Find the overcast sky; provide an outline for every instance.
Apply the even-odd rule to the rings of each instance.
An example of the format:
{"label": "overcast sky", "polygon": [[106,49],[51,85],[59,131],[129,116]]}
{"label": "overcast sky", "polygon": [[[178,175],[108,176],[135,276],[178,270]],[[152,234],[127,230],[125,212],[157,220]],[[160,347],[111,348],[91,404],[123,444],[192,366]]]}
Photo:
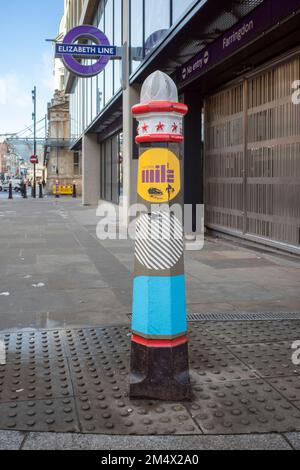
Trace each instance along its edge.
{"label": "overcast sky", "polygon": [[53,46],[45,41],[46,38],[54,38],[58,35],[59,23],[63,13],[64,0],[1,0],[0,33],[0,134],[18,132],[32,125],[32,104],[31,91],[36,84],[38,97],[37,118],[41,119],[47,113],[47,103],[53,95]]}

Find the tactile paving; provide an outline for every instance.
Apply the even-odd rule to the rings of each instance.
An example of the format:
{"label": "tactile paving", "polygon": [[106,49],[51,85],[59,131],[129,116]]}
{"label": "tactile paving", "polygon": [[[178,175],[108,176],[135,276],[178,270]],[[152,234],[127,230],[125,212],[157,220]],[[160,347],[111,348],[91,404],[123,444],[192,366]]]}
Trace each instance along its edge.
{"label": "tactile paving", "polygon": [[191,417],[184,404],[177,403],[162,403],[150,401],[130,401],[128,395],[128,361],[119,357],[98,356],[94,358],[71,358],[71,372],[73,379],[79,418],[83,433],[118,434],[140,434],[144,435],[167,434],[199,434],[200,430]]}
{"label": "tactile paving", "polygon": [[74,330],[67,330],[64,339],[66,354],[68,357],[77,356],[88,356],[91,354],[95,354],[108,353],[113,354],[119,352],[130,352],[130,347],[131,333],[128,327],[124,326],[124,327],[98,328]]}
{"label": "tactile paving", "polygon": [[73,391],[70,376],[67,360],[63,358],[58,360],[48,359],[29,360],[26,362],[17,361],[4,365],[0,365],[0,403],[5,402],[29,400],[34,400],[69,397],[73,395]]}
{"label": "tactile paving", "polygon": [[[109,397],[119,399],[128,392],[129,355],[119,355],[121,354],[108,355],[102,354],[102,355],[86,357],[73,357],[69,359],[69,364],[75,396],[84,396],[88,395],[91,398],[105,394]],[[119,387],[116,391],[116,383]]]}
{"label": "tactile paving", "polygon": [[193,379],[196,383],[200,382],[215,382],[213,381],[223,382],[233,380],[243,380],[258,378],[257,374],[253,371],[226,349],[222,346],[218,344],[211,346],[202,346],[192,343],[189,347],[189,357],[191,374]]}
{"label": "tactile paving", "polygon": [[29,359],[34,360],[38,358],[42,358],[46,359],[55,358],[59,359],[65,356],[63,344],[63,333],[61,330],[57,331],[50,330],[48,331],[29,332],[11,333],[4,334],[1,338],[5,345],[6,351],[6,362],[25,361]]}
{"label": "tactile paving", "polygon": [[292,355],[291,343],[285,342],[280,343],[246,344],[229,346],[229,348],[238,358],[255,371],[262,377],[274,377],[300,375],[300,365],[297,366],[293,364]]}
{"label": "tactile paving", "polygon": [[279,342],[289,340],[299,340],[300,320],[287,320],[285,321],[256,321],[252,322],[248,321],[234,322],[215,322],[217,323],[207,322],[205,325],[205,329],[217,339],[224,344],[243,344],[271,342]]}
{"label": "tactile paving", "polygon": [[283,377],[271,379],[268,379],[268,382],[280,393],[291,402],[298,401],[300,405],[300,376],[295,376],[291,377]]}
{"label": "tactile paving", "polygon": [[73,398],[67,398],[60,400],[37,400],[0,404],[0,429],[16,430],[23,431],[56,432],[79,432],[80,430],[76,412],[75,404]]}
{"label": "tactile paving", "polygon": [[190,352],[191,374],[194,396],[192,402],[168,403],[144,400],[130,401],[128,391],[131,331],[127,326],[115,327],[41,331],[1,334],[0,338],[5,342],[7,363],[0,366],[0,429],[10,429],[24,431],[45,431],[135,435],[172,434],[236,434],[299,431],[300,427],[300,406],[299,385],[300,367],[292,364],[292,340],[300,338],[300,323],[296,320],[289,322],[238,322],[214,323],[210,322],[194,323],[190,325]]}
{"label": "tactile paving", "polygon": [[77,398],[77,404],[79,417],[83,433],[115,434],[122,435],[170,435],[175,434],[184,435],[201,434],[199,428],[190,415],[186,408],[183,404],[178,404],[150,402],[141,401],[137,402],[132,402],[125,398],[119,400],[114,404],[109,400],[91,400],[86,396]]}
{"label": "tactile paving", "polygon": [[188,405],[192,415],[199,425],[202,431],[206,434],[235,434],[285,432],[300,431],[300,410],[295,407],[284,398],[268,384],[262,380],[255,380],[253,381],[244,381],[221,384],[199,385],[194,387],[195,399],[192,404]]}

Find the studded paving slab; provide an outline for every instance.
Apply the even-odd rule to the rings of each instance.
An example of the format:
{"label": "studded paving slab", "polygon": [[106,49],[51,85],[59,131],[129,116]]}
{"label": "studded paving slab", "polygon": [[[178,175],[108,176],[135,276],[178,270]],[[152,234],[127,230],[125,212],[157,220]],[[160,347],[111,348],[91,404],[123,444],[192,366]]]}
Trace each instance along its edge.
{"label": "studded paving slab", "polygon": [[190,360],[191,378],[194,394],[192,401],[183,403],[165,403],[146,400],[130,401],[128,397],[128,381],[130,350],[130,329],[125,326],[117,327],[17,332],[0,334],[0,339],[6,346],[6,365],[0,365],[0,429],[7,430],[118,435],[172,435],[278,433],[300,431],[300,365],[292,364],[293,342],[300,339],[300,320],[290,320],[203,322],[190,323]]}

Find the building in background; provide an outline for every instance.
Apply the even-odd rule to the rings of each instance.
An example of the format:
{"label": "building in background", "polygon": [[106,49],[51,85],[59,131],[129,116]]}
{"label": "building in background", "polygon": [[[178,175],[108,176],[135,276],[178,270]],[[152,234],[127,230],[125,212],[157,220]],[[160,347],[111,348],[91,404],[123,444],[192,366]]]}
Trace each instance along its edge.
{"label": "building in background", "polygon": [[22,176],[21,171],[21,167],[22,159],[20,155],[7,139],[0,144],[0,179],[2,180],[14,177],[18,178]]}
{"label": "building in background", "polygon": [[54,97],[48,107],[48,136],[46,141],[45,154],[45,161],[47,169],[47,174],[46,179],[48,192],[52,193],[57,180],[59,181],[60,185],[72,185],[75,180],[79,196],[81,193],[81,177],[82,173],[81,166],[81,152],[70,150],[70,124],[69,97],[65,95],[64,91],[55,90]]}
{"label": "building in background", "polygon": [[168,73],[177,83],[181,100],[189,106],[189,113],[185,120],[185,142],[183,148],[184,198],[186,204],[204,203],[206,208],[206,228],[220,232],[298,252],[300,240],[300,106],[292,103],[293,83],[300,79],[300,0],[281,2],[274,0],[225,0],[221,2],[206,0],[70,0],[65,2],[65,25],[67,30],[81,24],[92,24],[104,31],[113,45],[123,46],[126,59],[123,69],[120,61],[110,61],[104,72],[93,78],[79,78],[65,71],[64,88],[70,99],[72,150],[82,153],[83,189],[83,203],[89,205],[104,200],[124,205],[134,203],[136,196],[137,150],[134,141],[136,125],[131,116],[131,107],[138,102],[141,85],[148,75],[158,69]]}
{"label": "building in background", "polygon": [[[70,113],[69,96],[65,94],[64,87],[65,73],[63,64],[60,59],[54,59],[54,77],[55,89],[53,98],[48,105],[48,134],[45,145],[44,154],[44,162],[46,169],[45,179],[47,184],[47,192],[52,193],[57,180],[64,186],[76,184],[78,196],[82,193],[82,174],[81,151],[74,150],[70,150]],[[66,33],[67,29],[66,22],[67,17],[65,13],[59,27],[59,34],[56,41],[61,41]],[[65,5],[66,10],[69,2],[66,0]]]}
{"label": "building in background", "polygon": [[0,180],[4,180],[8,170],[7,164],[8,146],[7,142],[5,140],[4,142],[0,142]]}

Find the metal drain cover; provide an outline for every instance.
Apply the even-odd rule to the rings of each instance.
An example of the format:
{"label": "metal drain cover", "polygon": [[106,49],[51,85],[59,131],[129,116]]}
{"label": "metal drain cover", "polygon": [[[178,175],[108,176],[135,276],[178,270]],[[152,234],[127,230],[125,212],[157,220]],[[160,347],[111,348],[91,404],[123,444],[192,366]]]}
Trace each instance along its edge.
{"label": "metal drain cover", "polygon": [[300,320],[300,312],[299,311],[295,312],[228,312],[194,313],[190,313],[187,315],[188,321],[193,322],[202,321],[200,322],[213,321],[266,321],[271,320]]}

